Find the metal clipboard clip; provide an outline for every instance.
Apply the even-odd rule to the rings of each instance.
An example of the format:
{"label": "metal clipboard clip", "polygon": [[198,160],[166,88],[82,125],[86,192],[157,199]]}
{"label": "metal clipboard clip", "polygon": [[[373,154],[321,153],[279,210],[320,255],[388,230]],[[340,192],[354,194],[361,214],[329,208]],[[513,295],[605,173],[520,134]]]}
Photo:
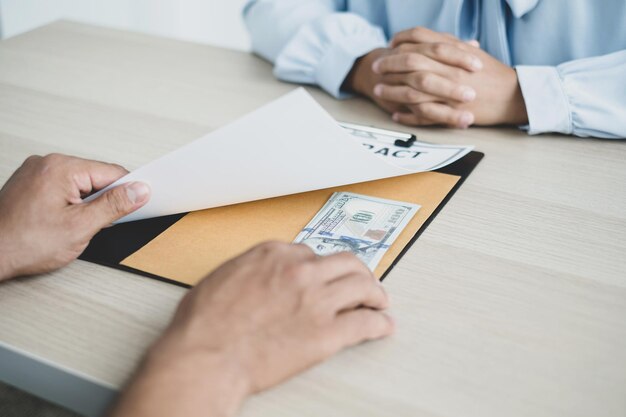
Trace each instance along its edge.
{"label": "metal clipboard clip", "polygon": [[399,147],[410,148],[417,140],[416,136],[413,134],[377,128],[375,127],[357,124],[345,122],[339,122],[339,125],[344,128],[353,132],[361,132],[372,138],[385,143],[392,144]]}

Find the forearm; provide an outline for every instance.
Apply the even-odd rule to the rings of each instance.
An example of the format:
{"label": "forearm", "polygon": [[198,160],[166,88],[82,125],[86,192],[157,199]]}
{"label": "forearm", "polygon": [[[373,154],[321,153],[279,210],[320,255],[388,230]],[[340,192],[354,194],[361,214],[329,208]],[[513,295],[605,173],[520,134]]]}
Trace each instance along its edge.
{"label": "forearm", "polygon": [[247,394],[248,385],[236,368],[227,363],[220,355],[205,352],[172,354],[163,354],[157,349],[152,349],[145,359],[134,377],[109,415],[112,417],[230,417],[236,414]]}
{"label": "forearm", "polygon": [[270,61],[275,62],[280,52],[302,27],[317,19],[331,14],[338,11],[326,1],[292,0],[249,0],[243,10],[243,18],[251,37],[253,51]]}
{"label": "forearm", "polygon": [[387,42],[383,31],[359,15],[347,12],[332,1],[302,1],[258,0],[250,3],[244,12],[245,21],[252,36],[254,51],[269,60],[275,63],[274,73],[279,79],[291,82],[318,85],[335,97],[342,97],[341,86],[356,59],[374,49],[385,46]]}

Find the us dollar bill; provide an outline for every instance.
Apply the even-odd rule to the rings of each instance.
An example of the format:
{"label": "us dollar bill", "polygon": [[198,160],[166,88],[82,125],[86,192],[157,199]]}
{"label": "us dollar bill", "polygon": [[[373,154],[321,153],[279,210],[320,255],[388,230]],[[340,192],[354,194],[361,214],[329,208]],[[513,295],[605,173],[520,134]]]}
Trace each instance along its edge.
{"label": "us dollar bill", "polygon": [[373,271],[389,248],[421,207],[415,204],[377,198],[346,192],[338,192],[333,194],[329,200],[305,228],[299,233],[294,242],[307,245],[318,255],[322,256],[340,252],[352,252]]}

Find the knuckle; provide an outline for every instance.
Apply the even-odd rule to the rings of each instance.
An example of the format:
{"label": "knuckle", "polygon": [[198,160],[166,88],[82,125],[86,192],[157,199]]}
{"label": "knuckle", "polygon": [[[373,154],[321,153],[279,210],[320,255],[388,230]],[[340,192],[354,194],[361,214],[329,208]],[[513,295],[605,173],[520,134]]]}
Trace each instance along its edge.
{"label": "knuckle", "polygon": [[39,174],[43,172],[43,168],[42,157],[37,155],[32,155],[27,158],[23,162],[20,167],[20,169],[25,171],[34,173]]}
{"label": "knuckle", "polygon": [[121,214],[125,213],[128,209],[128,201],[124,191],[120,188],[111,191],[105,194],[107,203],[112,212],[116,214]]}
{"label": "knuckle", "polygon": [[411,70],[415,70],[418,69],[422,61],[421,56],[418,54],[412,53],[408,53],[404,55],[404,63],[407,68]]}
{"label": "knuckle", "polygon": [[69,157],[61,154],[55,153],[51,153],[39,158],[40,159],[35,161],[37,162],[42,174],[50,172],[58,172],[62,171],[62,167],[69,161]]}
{"label": "knuckle", "polygon": [[398,123],[399,123],[410,126],[418,124],[416,120],[417,120],[417,116],[411,114],[409,115],[404,115],[402,118],[398,119]]}
{"label": "knuckle", "polygon": [[337,259],[343,262],[352,262],[359,259],[352,253],[347,251],[343,251],[345,252],[340,252],[333,255]]}
{"label": "knuckle", "polygon": [[452,79],[453,80],[461,80],[466,72],[465,70],[458,68],[453,68],[451,73]]}
{"label": "knuckle", "polygon": [[421,38],[425,31],[423,27],[416,27],[411,30],[410,35],[412,39],[416,40]]}
{"label": "knuckle", "polygon": [[419,75],[418,79],[417,79],[419,87],[424,90],[428,90],[432,89],[435,77],[432,73],[427,73],[427,72]]}
{"label": "knuckle", "polygon": [[451,125],[457,126],[461,124],[462,124],[462,114],[464,114],[460,111],[451,111],[447,118],[447,123]]}
{"label": "knuckle", "polygon": [[474,55],[470,53],[468,53],[460,49],[457,49],[456,55],[457,59],[459,65],[467,66],[471,66],[471,65],[474,60]]}
{"label": "knuckle", "polygon": [[443,43],[436,43],[432,45],[432,52],[435,57],[440,58],[445,57],[449,46]]}
{"label": "knuckle", "polygon": [[374,295],[374,289],[375,283],[370,274],[363,273],[359,273],[353,275],[350,279],[349,285],[352,291],[357,291],[360,293],[370,296]]}
{"label": "knuckle", "polygon": [[382,333],[386,332],[390,324],[389,320],[385,317],[384,313],[377,311],[369,311],[368,314],[364,315],[362,325],[364,326],[363,330],[367,338],[378,337]]}
{"label": "knuckle", "polygon": [[336,255],[341,261],[346,263],[351,269],[357,272],[366,272],[369,274],[370,272],[366,265],[356,256],[352,253],[348,252],[342,252]]}
{"label": "knuckle", "polygon": [[309,246],[305,244],[301,243],[297,243],[299,244],[291,244],[291,247],[308,253],[308,254],[315,255],[315,253],[313,249]]}
{"label": "knuckle", "polygon": [[420,103],[412,107],[412,109],[413,113],[420,117],[423,117],[428,111],[428,103]]}
{"label": "knuckle", "polygon": [[258,245],[255,249],[260,252],[264,255],[269,255],[280,251],[284,249],[285,243],[278,241],[267,241]]}
{"label": "knuckle", "polygon": [[37,163],[41,161],[42,159],[42,157],[38,155],[30,155],[32,156],[27,157],[24,162],[24,165]]}
{"label": "knuckle", "polygon": [[313,265],[308,262],[300,262],[302,263],[291,264],[285,268],[285,277],[289,280],[297,284],[301,287],[308,286],[310,276],[313,274]]}
{"label": "knuckle", "polygon": [[411,88],[407,88],[405,95],[406,101],[414,103],[419,101],[420,97],[420,93],[416,90]]}
{"label": "knuckle", "polygon": [[66,158],[65,156],[58,153],[51,153],[49,154],[48,154],[42,158],[43,162],[47,163],[48,164],[57,164],[65,160]]}
{"label": "knuckle", "polygon": [[368,339],[377,338],[390,333],[392,329],[392,323],[388,317],[384,313],[380,312],[376,312],[372,311],[372,313],[367,319],[367,333],[369,333],[367,336]]}
{"label": "knuckle", "polygon": [[359,312],[359,314],[354,316],[354,320],[352,322],[352,330],[357,337],[359,341],[365,340],[370,332],[373,324],[373,319],[372,319],[375,314],[373,311],[367,310],[363,310]]}
{"label": "knuckle", "polygon": [[421,111],[419,107],[415,106],[411,106],[410,108],[411,112],[410,118],[408,118],[403,122],[406,124],[417,126],[419,126],[427,124],[427,120]]}

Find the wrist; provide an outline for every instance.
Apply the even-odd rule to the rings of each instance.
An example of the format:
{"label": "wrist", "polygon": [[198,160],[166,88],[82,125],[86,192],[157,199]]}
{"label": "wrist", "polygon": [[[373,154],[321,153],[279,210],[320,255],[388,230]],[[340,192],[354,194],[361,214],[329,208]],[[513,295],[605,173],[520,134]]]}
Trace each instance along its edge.
{"label": "wrist", "polygon": [[378,83],[380,76],[372,71],[372,65],[374,61],[383,55],[387,49],[383,48],[379,48],[373,50],[356,60],[342,87],[343,90],[363,95],[370,98],[373,94],[374,86]]}
{"label": "wrist", "polygon": [[113,412],[112,417],[141,417],[145,416],[156,417],[164,416],[171,417],[183,416],[188,417],[198,416],[227,417],[234,416],[250,392],[249,383],[243,372],[225,355],[200,349],[191,350],[178,348],[175,341],[162,339],[149,350],[136,375]]}
{"label": "wrist", "polygon": [[250,387],[248,379],[238,366],[225,355],[215,352],[208,352],[201,350],[196,351],[181,351],[177,354],[171,353],[164,355],[151,351],[145,361],[145,370],[152,375],[161,375],[167,380],[174,378],[179,381],[179,385],[184,388],[190,403],[195,402],[199,403],[204,402],[201,409],[213,411],[212,416],[234,416],[245,399],[250,393]]}
{"label": "wrist", "polygon": [[528,114],[525,102],[517,74],[517,71],[513,70],[513,78],[511,84],[513,86],[508,114],[504,123],[515,125],[524,125],[528,124]]}

